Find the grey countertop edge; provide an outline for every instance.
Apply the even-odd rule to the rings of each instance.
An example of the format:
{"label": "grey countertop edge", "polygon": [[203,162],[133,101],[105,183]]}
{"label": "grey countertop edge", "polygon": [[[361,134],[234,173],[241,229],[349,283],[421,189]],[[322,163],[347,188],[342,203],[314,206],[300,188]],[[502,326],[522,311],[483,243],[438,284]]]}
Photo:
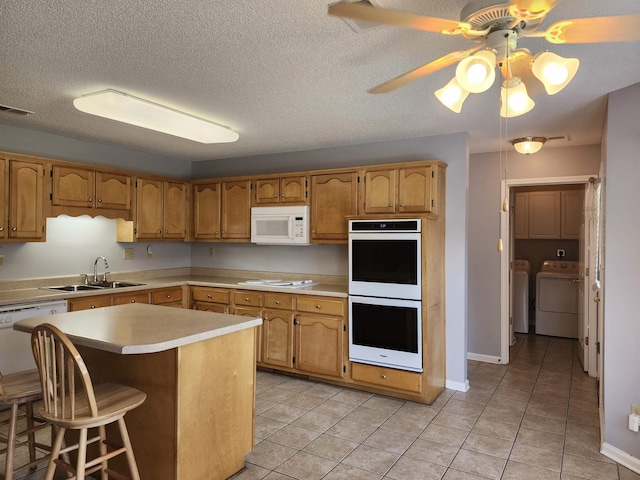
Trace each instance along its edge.
{"label": "grey countertop edge", "polygon": [[182,275],[152,278],[138,278],[134,276],[127,277],[126,281],[138,283],[143,283],[143,285],[113,289],[105,289],[76,292],[59,292],[38,288],[30,288],[0,291],[0,306],[8,306],[36,302],[54,301],[98,295],[127,293],[154,288],[166,288],[186,285],[241,289],[247,290],[309,295],[330,296],[344,298],[348,296],[346,285],[318,284],[307,287],[295,288],[277,286],[255,285],[241,285],[237,283],[248,280],[246,278],[224,277],[197,275]]}

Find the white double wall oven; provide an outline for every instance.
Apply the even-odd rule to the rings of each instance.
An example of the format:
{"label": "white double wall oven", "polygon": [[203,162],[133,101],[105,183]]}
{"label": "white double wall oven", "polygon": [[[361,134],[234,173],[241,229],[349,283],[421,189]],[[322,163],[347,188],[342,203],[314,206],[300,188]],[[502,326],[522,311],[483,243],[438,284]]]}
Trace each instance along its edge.
{"label": "white double wall oven", "polygon": [[422,248],[420,219],[395,219],[391,220],[349,220],[349,355],[350,361],[417,372],[423,372],[422,337]]}

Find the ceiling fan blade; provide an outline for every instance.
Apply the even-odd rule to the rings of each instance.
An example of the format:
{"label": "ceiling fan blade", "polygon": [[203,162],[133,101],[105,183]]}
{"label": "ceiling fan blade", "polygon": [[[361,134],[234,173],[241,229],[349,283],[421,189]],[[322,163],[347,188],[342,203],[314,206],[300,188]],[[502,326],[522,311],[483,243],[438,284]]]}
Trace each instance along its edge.
{"label": "ceiling fan blade", "polygon": [[572,19],[557,22],[550,26],[544,33],[545,38],[551,43],[559,44],[566,43],[591,43],[614,42],[625,42],[640,41],[640,14],[617,16]]}
{"label": "ceiling fan blade", "polygon": [[517,18],[524,20],[530,20],[544,17],[549,12],[558,4],[560,0],[510,0],[510,13]]}
{"label": "ceiling fan blade", "polygon": [[471,25],[465,22],[451,20],[425,16],[401,11],[377,8],[363,2],[354,3],[344,2],[340,2],[329,5],[328,12],[330,15],[354,19],[427,31],[448,34],[460,34],[471,29]]}
{"label": "ceiling fan blade", "polygon": [[424,65],[368,90],[368,93],[376,94],[383,93],[387,93],[403,86],[409,83],[455,63],[465,58],[480,48],[479,46],[468,50],[452,52],[429,63]]}

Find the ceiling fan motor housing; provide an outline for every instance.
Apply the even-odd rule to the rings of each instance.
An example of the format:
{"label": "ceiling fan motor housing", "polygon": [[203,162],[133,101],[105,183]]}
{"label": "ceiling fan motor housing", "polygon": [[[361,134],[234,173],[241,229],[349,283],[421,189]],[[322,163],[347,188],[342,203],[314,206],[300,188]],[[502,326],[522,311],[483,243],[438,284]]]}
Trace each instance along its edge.
{"label": "ceiling fan motor housing", "polygon": [[534,31],[543,21],[546,15],[543,15],[525,20],[519,19],[512,15],[509,2],[490,0],[473,0],[463,7],[460,16],[461,21],[471,24],[474,30],[495,30],[506,29],[516,21],[518,31]]}

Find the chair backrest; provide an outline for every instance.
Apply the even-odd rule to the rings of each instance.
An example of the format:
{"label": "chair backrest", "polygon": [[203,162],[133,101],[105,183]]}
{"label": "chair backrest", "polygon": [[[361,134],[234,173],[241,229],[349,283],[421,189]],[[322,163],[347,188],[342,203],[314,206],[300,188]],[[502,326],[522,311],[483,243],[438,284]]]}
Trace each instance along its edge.
{"label": "chair backrest", "polygon": [[94,391],[90,376],[85,364],[80,354],[68,337],[55,326],[45,323],[34,328],[31,339],[34,358],[40,375],[40,379],[43,396],[43,406],[46,413],[61,419],[75,419],[80,410],[79,415],[95,417],[98,413]]}

